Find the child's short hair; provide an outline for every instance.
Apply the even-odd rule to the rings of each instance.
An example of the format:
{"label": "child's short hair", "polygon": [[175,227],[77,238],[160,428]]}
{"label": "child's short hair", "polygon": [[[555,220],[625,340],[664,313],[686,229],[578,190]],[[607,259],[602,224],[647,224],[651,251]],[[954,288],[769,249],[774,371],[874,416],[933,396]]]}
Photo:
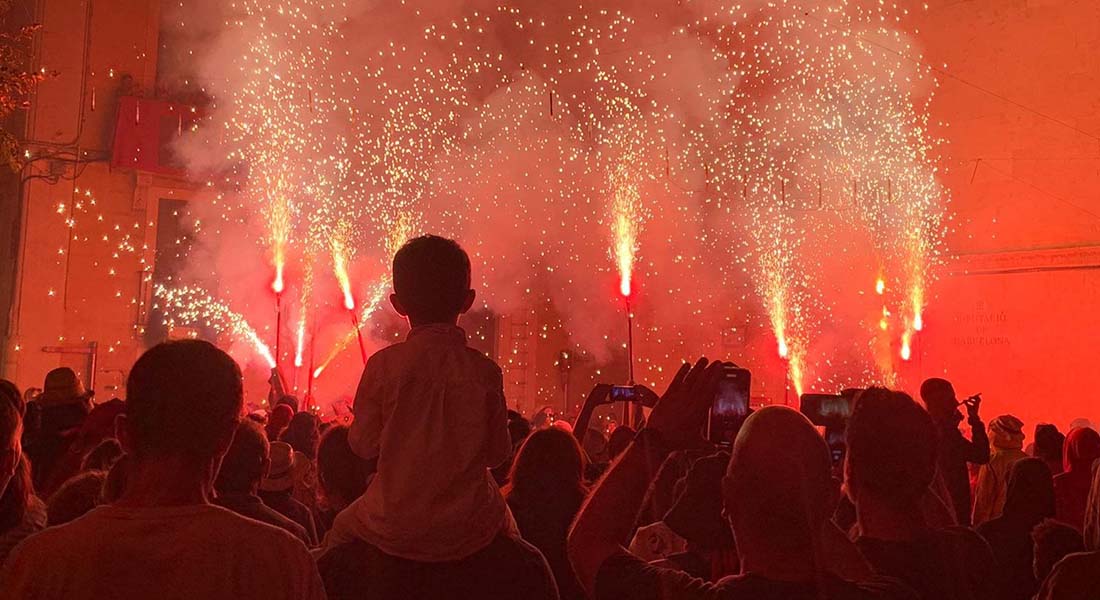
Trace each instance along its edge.
{"label": "child's short hair", "polygon": [[393,262],[393,282],[396,296],[412,320],[423,322],[452,322],[462,311],[464,301],[470,288],[471,268],[469,257],[456,241],[433,235],[425,235],[410,240],[395,254]]}

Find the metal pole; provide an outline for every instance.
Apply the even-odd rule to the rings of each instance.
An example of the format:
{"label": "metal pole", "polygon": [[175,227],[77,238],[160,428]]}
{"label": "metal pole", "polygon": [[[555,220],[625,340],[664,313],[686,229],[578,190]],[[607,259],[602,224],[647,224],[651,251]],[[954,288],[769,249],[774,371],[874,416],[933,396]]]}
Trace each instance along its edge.
{"label": "metal pole", "polygon": [[315,368],[314,364],[315,354],[315,335],[316,328],[314,327],[311,333],[309,352],[309,369],[307,383],[307,394],[306,392],[307,403],[312,403],[313,393],[313,384],[315,377]]}
{"label": "metal pole", "polygon": [[354,330],[357,336],[358,343],[361,353],[361,359],[365,367],[367,361],[367,357],[364,343],[357,316],[354,310],[349,310]]}
{"label": "metal pole", "polygon": [[634,372],[634,355],[632,329],[632,312],[630,308],[629,296],[626,300],[626,309],[628,336],[627,342],[628,356],[628,385],[635,385]]}
{"label": "metal pole", "polygon": [[281,321],[282,313],[281,302],[282,292],[276,294],[276,312],[275,349],[275,356],[276,368],[279,365],[281,357]]}

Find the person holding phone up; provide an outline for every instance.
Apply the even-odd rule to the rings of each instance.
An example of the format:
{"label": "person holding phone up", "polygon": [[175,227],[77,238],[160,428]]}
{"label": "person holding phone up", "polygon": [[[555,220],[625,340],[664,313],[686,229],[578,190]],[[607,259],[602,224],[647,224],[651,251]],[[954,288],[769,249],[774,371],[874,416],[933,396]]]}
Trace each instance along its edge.
{"label": "person holding phone up", "polygon": [[[921,398],[934,422],[939,435],[938,450],[938,470],[949,495],[958,525],[967,526],[971,525],[971,492],[967,463],[983,465],[990,461],[990,445],[985,426],[979,415],[981,399],[980,393],[960,402],[956,397],[956,393],[951,383],[945,379],[933,378],[925,381],[920,388]],[[959,406],[966,406],[966,419],[971,429],[971,439],[967,440],[957,427],[964,418]]]}

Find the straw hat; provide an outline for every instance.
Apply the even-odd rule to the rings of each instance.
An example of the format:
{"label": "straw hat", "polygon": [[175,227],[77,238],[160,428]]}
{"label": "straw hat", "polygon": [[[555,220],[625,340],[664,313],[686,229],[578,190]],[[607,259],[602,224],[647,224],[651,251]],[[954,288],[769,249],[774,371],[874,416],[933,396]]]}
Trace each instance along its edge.
{"label": "straw hat", "polygon": [[293,471],[295,464],[295,458],[293,448],[285,442],[271,442],[270,447],[270,466],[267,476],[260,482],[260,490],[274,492],[287,490],[293,487],[294,480]]}
{"label": "straw hat", "polygon": [[87,400],[95,393],[86,390],[74,371],[66,366],[50,370],[45,377],[44,388],[37,400],[44,404],[62,404],[78,400]]}

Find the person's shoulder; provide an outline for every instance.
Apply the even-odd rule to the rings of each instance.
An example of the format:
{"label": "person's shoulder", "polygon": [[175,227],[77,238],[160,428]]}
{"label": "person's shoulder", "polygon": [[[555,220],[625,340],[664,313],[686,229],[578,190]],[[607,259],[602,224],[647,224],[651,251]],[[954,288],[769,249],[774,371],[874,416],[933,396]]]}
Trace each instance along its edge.
{"label": "person's shoulder", "polygon": [[961,526],[953,526],[939,530],[936,535],[941,541],[957,555],[961,555],[968,563],[968,569],[973,570],[984,569],[988,571],[996,568],[996,561],[991,548],[987,540],[972,529]]}
{"label": "person's shoulder", "polygon": [[773,598],[802,597],[808,589],[822,589],[825,597],[834,600],[920,600],[919,595],[901,581],[893,578],[877,576],[857,582],[841,578],[831,573],[826,573],[821,582],[822,588],[817,588],[811,584],[797,584],[773,581],[753,574],[747,574],[728,576],[713,584],[718,597],[731,599],[768,597]]}
{"label": "person's shoulder", "polygon": [[317,557],[316,562],[323,579],[328,580],[331,574],[338,574],[356,572],[367,575],[363,570],[378,565],[381,552],[375,546],[361,539],[355,539],[348,542],[337,544],[326,549]]}
{"label": "person's shoulder", "polygon": [[382,348],[373,353],[367,360],[366,365],[367,369],[377,368],[382,366],[394,358],[402,355],[406,350],[408,346],[407,341],[400,341]]}
{"label": "person's shoulder", "polygon": [[249,547],[284,556],[297,555],[310,556],[303,542],[285,529],[250,517],[244,516],[225,507],[214,504],[207,504],[192,516],[194,527],[206,532],[220,544],[238,547]]}
{"label": "person's shoulder", "polygon": [[881,576],[874,576],[867,580],[858,582],[848,582],[852,589],[856,591],[850,597],[871,600],[920,600],[919,595],[902,581],[893,578]]}
{"label": "person's shoulder", "polygon": [[1085,596],[1086,590],[1090,592],[1095,590],[1100,581],[1100,552],[1089,552],[1069,554],[1056,563],[1035,598],[1043,600],[1059,600],[1063,598],[1079,598],[1092,597],[1091,595]]}
{"label": "person's shoulder", "polygon": [[73,549],[102,538],[102,534],[95,508],[92,511],[68,523],[44,528],[30,534],[12,549],[8,560],[12,562],[18,561],[27,564],[33,564],[39,561],[57,561],[73,554]]}
{"label": "person's shoulder", "polygon": [[1070,574],[1074,575],[1083,574],[1096,574],[1097,578],[1100,579],[1100,551],[1093,551],[1091,552],[1081,552],[1068,554],[1055,564],[1051,572],[1051,577]]}
{"label": "person's shoulder", "polygon": [[537,548],[521,538],[504,535],[498,535],[486,549],[486,555],[503,564],[509,564],[513,567],[526,568],[542,572],[550,570],[542,554]]}
{"label": "person's shoulder", "polygon": [[222,528],[222,531],[232,536],[249,538],[273,544],[288,544],[295,547],[302,546],[300,541],[282,528],[247,517],[220,506],[211,505],[211,508],[217,510],[216,516],[210,526]]}
{"label": "person's shoulder", "polygon": [[465,352],[483,373],[492,376],[501,376],[502,370],[500,366],[483,352],[477,349],[467,345],[465,348]]}
{"label": "person's shoulder", "polygon": [[988,550],[988,544],[982,536],[975,530],[967,527],[955,525],[938,530],[936,534],[940,539],[948,541],[954,544],[977,550]]}

